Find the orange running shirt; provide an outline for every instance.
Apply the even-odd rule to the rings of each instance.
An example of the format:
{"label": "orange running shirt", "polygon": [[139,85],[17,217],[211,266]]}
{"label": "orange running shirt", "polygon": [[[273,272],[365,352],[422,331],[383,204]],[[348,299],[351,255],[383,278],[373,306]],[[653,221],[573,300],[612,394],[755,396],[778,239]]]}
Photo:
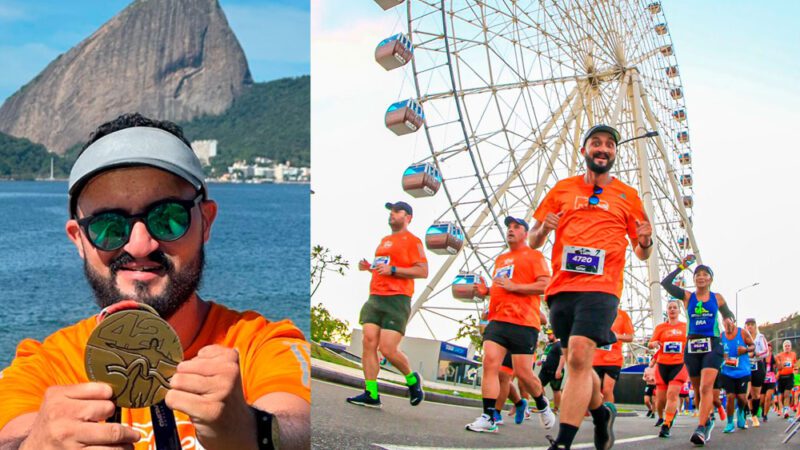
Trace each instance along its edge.
{"label": "orange running shirt", "polygon": [[[490,292],[489,321],[500,321],[539,329],[541,325],[539,314],[540,308],[540,296],[509,292],[493,282]],[[545,258],[540,251],[532,249],[526,245],[519,249],[502,254],[496,260],[493,278],[497,277],[499,273],[504,274],[516,284],[530,284],[535,282],[538,277],[550,275]]]}
{"label": "orange running shirt", "polygon": [[687,323],[679,321],[676,325],[670,325],[668,321],[657,325],[654,331],[650,343],[658,341],[661,345],[656,356],[656,362],[660,364],[669,365],[674,365],[684,363],[684,353],[687,337]]}
{"label": "orange running shirt", "polygon": [[[536,210],[533,217],[543,223],[548,213],[564,212],[558,227],[555,231],[555,239],[551,256],[553,279],[546,291],[547,296],[562,292],[605,292],[621,298],[626,250],[629,242],[636,243],[636,220],[645,221],[645,214],[642,203],[636,190],[615,178],[607,185],[603,187],[603,193],[599,194],[600,203],[596,206],[588,206],[588,200],[593,192],[593,185],[585,184],[583,174],[561,180],[551,189]],[[562,260],[565,245],[591,248],[605,251],[604,271],[602,275],[586,274],[562,270]]]}
{"label": "orange running shirt", "polygon": [[[389,265],[404,268],[411,267],[418,263],[427,263],[422,241],[407,230],[402,232],[391,234],[382,239],[375,253],[375,258]],[[414,288],[414,279],[380,275],[373,271],[370,286],[370,294],[382,296],[400,295],[413,296]]]}
{"label": "orange running shirt", "polygon": [[[780,359],[780,369],[779,374],[780,376],[793,375],[793,369],[797,361],[796,353],[792,351],[788,352],[783,352],[776,356]],[[787,362],[789,364],[787,367]]]}
{"label": "orange running shirt", "polygon": [[[593,362],[593,366],[615,366],[622,367],[623,363],[623,355],[622,348],[623,344],[620,340],[610,346],[598,347],[595,352]],[[634,330],[631,318],[625,311],[619,309],[615,320],[612,325],[611,330],[618,335],[623,334],[633,334]]]}
{"label": "orange running shirt", "polygon": [[[310,402],[310,349],[300,330],[288,321],[271,323],[258,313],[250,311],[240,313],[209,301],[211,306],[206,320],[194,341],[184,352],[184,360],[192,359],[202,347],[215,344],[238,349],[243,390],[246,401],[251,404],[264,395],[274,392],[285,392],[297,395]],[[96,324],[95,315],[52,334],[41,343],[32,339],[25,339],[18,345],[15,360],[0,373],[0,429],[13,419],[21,415],[38,411],[47,387],[59,385],[69,385],[88,382],[84,364],[85,345]],[[122,408],[122,422],[141,433],[143,439],[134,446],[138,450],[144,450],[156,448],[149,408],[137,409]],[[186,414],[176,411],[175,416],[183,449],[197,449],[195,428]]]}

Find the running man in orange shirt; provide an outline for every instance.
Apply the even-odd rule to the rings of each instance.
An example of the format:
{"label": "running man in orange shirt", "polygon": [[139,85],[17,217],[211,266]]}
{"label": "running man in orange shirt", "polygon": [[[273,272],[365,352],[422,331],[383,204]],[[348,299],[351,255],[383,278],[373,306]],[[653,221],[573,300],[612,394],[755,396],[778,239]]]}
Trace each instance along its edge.
{"label": "running man in orange shirt", "polygon": [[424,400],[421,375],[412,371],[407,357],[399,348],[409,318],[415,279],[428,277],[428,266],[422,242],[407,229],[413,216],[413,208],[406,202],[399,201],[395,203],[386,203],[385,207],[390,210],[389,223],[392,233],[382,239],[376,251],[373,264],[364,259],[359,262],[359,270],[371,272],[370,294],[360,313],[359,323],[363,324],[362,361],[365,378],[365,392],[347,399],[348,403],[374,408],[382,408],[378,391],[377,378],[380,369],[378,351],[396,368],[405,375],[411,405],[416,406]]}
{"label": "running man in orange shirt", "polygon": [[[529,248],[526,244],[528,225],[524,220],[507,216],[504,223],[508,228],[506,239],[510,250],[497,257],[494,266],[493,282],[490,291],[484,284],[479,288],[482,293],[490,293],[489,322],[483,333],[483,376],[482,389],[483,413],[473,422],[465,426],[468,431],[497,433],[495,421],[497,400],[500,389],[499,370],[506,353],[510,353],[514,372],[522,386],[534,397],[542,425],[549,430],[554,425],[556,417],[549,407],[549,402],[544,396],[544,390],[540,381],[533,371],[533,358],[541,325],[540,316],[540,297],[550,279],[546,262],[540,251]],[[523,418],[527,404],[521,399],[515,406]]]}
{"label": "running man in orange shirt", "polygon": [[619,377],[624,361],[622,347],[624,343],[629,343],[633,341],[634,333],[633,323],[629,315],[623,309],[618,309],[616,318],[613,323],[611,330],[615,335],[617,342],[603,346],[597,348],[594,355],[593,364],[593,368],[600,378],[601,388],[604,399],[609,402],[614,403],[614,390],[615,384]]}
{"label": "running man in orange shirt", "polygon": [[778,398],[783,408],[782,413],[785,419],[789,417],[792,397],[791,392],[794,385],[794,368],[797,362],[797,356],[792,350],[792,345],[790,340],[784,340],[782,344],[783,351],[775,356],[779,370],[778,374],[777,389]]}
{"label": "running man in orange shirt", "polygon": [[551,189],[534,213],[535,224],[528,235],[531,248],[542,248],[550,232],[555,231],[551,259],[553,278],[545,292],[550,310],[550,324],[565,349],[569,376],[564,387],[558,437],[551,441],[551,449],[570,448],[587,409],[593,417],[595,428],[594,439],[596,448],[607,449],[614,445],[613,426],[617,411],[612,403],[603,403],[599,376],[591,369],[596,347],[615,343],[616,339],[611,329],[616,316],[623,284],[623,273],[628,240],[633,246],[635,255],[641,260],[648,259],[652,251],[652,229],[636,190],[610,175],[620,137],[618,130],[606,125],[596,125],[587,131],[582,141],[581,153],[586,160],[587,170],[585,174],[563,179]]}
{"label": "running man in orange shirt", "polygon": [[[164,403],[174,411],[178,438],[189,448],[273,448],[262,443],[262,437],[271,435],[277,422],[284,446],[297,448],[310,446],[310,365],[308,345],[300,331],[288,321],[270,323],[255,312],[239,313],[200,298],[196,292],[203,269],[204,249],[217,213],[217,204],[210,199],[201,165],[179,127],[172,122],[151,120],[138,114],[126,114],[97,128],[72,167],[69,184],[69,217],[65,229],[83,261],[85,274],[101,309],[129,298],[152,307],[173,327],[183,348],[184,361],[178,364]],[[106,421],[115,411],[110,385],[89,382],[84,365],[85,345],[98,320],[94,316],[53,334],[41,343],[27,338],[18,345],[16,357],[0,378],[0,447],[25,449],[102,447],[147,449],[155,447],[154,422],[148,409],[121,409],[119,424]]]}

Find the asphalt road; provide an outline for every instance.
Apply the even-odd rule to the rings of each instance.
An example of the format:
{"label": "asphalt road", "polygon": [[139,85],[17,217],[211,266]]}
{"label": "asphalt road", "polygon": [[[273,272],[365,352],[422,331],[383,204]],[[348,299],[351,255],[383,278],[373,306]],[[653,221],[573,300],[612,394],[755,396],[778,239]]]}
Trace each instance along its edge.
{"label": "asphalt road", "polygon": [[[312,414],[312,447],[320,449],[361,449],[418,450],[436,448],[544,449],[547,445],[546,434],[556,435],[557,427],[549,431],[544,430],[536,417],[518,426],[511,419],[495,434],[484,434],[465,431],[464,425],[474,420],[480,413],[479,409],[429,402],[425,402],[413,408],[405,398],[382,395],[383,408],[379,410],[347,404],[344,398],[357,394],[359,390],[314,379],[312,386],[313,391]],[[694,447],[688,440],[697,423],[695,418],[683,416],[677,418],[670,439],[659,439],[652,419],[640,417],[618,417],[615,428],[617,443],[613,449],[684,449]],[[773,415],[767,423],[758,428],[737,431],[731,434],[722,434],[723,425],[717,424],[706,447],[722,449],[800,449],[800,433],[788,444],[781,444],[787,423]],[[592,419],[586,419],[572,448],[592,448]]]}

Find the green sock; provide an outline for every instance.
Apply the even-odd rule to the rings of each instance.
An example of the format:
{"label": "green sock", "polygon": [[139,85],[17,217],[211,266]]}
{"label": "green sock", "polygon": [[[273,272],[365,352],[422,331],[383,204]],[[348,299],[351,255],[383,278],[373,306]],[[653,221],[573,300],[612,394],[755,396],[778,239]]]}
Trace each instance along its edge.
{"label": "green sock", "polygon": [[417,378],[414,372],[411,372],[405,376],[407,383],[407,385],[410,386],[417,383]]}
{"label": "green sock", "polygon": [[377,399],[378,397],[378,389],[377,380],[365,380],[365,384],[366,390],[369,394],[372,399]]}

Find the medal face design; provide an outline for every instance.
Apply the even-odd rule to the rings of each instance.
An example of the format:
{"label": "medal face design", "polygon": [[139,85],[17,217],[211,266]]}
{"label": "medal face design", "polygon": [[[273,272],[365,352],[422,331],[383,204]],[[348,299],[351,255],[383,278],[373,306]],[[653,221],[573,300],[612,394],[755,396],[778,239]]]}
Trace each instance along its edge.
{"label": "medal face design", "polygon": [[148,407],[160,402],[164,399],[169,388],[169,381],[176,370],[177,365],[183,360],[183,352],[179,339],[171,326],[148,307],[137,309],[126,309],[112,313],[101,320],[91,335],[86,347],[85,364],[87,376],[90,380],[107,383],[112,386],[114,403],[119,407],[132,408]]}

